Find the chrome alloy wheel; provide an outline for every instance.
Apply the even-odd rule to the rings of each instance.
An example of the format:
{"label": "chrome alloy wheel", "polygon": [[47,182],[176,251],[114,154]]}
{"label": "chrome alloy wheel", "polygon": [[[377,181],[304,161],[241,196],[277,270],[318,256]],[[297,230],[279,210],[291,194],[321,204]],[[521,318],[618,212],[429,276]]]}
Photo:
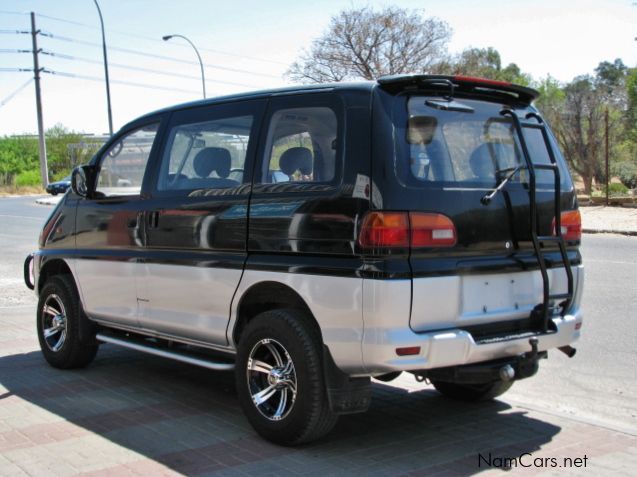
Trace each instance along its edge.
{"label": "chrome alloy wheel", "polygon": [[277,421],[286,417],[293,408],[297,393],[297,379],[293,362],[288,352],[278,341],[271,339],[262,339],[254,345],[249,356],[246,370],[248,386],[253,403],[263,416],[272,421]]}
{"label": "chrome alloy wheel", "polygon": [[44,340],[49,349],[55,352],[59,351],[64,344],[67,334],[67,321],[65,308],[62,301],[59,296],[55,294],[51,294],[46,299],[42,308],[41,318],[42,322],[42,331]]}

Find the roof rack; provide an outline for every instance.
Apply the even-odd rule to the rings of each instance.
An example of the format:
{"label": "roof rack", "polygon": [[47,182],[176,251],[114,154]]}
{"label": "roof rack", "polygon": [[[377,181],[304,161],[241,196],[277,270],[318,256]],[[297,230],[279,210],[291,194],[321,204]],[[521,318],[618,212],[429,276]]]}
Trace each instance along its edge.
{"label": "roof rack", "polygon": [[451,82],[454,86],[453,90],[460,92],[471,92],[487,94],[498,93],[509,96],[513,99],[517,99],[525,103],[529,103],[538,98],[540,94],[537,90],[507,82],[475,77],[458,75],[454,76],[450,75],[391,75],[378,78],[377,82],[382,88],[392,92],[396,92],[412,88],[440,90],[449,92]]}

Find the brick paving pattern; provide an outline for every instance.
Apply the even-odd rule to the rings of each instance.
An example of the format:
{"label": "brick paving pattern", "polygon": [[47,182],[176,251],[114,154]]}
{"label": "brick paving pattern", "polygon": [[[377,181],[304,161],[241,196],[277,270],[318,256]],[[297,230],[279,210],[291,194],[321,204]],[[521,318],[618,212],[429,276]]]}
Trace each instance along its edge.
{"label": "brick paving pattern", "polygon": [[[470,405],[449,401],[407,375],[389,384],[375,384],[373,405],[368,413],[342,417],[334,431],[323,441],[298,448],[285,448],[270,444],[257,437],[239,410],[231,373],[218,373],[103,345],[94,363],[85,370],[61,371],[49,367],[39,353],[35,331],[33,307],[0,308],[0,476],[170,476],[181,475],[213,476],[309,476],[352,475],[393,476],[522,475],[634,475],[637,468],[637,433],[628,434],[508,404],[505,400]],[[587,457],[586,467],[521,467],[528,464],[580,458]],[[481,454],[485,458],[493,457],[491,468],[478,458]],[[502,459],[525,455],[518,463]]]}

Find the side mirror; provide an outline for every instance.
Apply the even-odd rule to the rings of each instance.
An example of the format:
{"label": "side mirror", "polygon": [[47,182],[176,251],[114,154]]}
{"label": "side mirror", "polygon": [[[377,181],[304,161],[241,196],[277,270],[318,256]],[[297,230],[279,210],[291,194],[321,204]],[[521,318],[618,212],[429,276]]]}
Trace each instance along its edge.
{"label": "side mirror", "polygon": [[83,166],[79,166],[74,169],[71,176],[71,188],[74,193],[80,197],[89,198],[92,194],[95,176],[95,166],[84,165]]}

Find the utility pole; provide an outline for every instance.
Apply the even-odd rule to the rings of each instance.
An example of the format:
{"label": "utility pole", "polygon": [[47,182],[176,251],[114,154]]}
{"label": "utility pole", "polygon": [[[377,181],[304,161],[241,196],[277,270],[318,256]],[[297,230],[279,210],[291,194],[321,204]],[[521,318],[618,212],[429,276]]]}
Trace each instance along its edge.
{"label": "utility pole", "polygon": [[37,36],[40,30],[36,30],[35,13],[30,12],[31,24],[32,48],[34,66],[33,66],[35,85],[37,118],[38,128],[39,148],[40,170],[42,183],[45,188],[48,184],[48,171],[46,146],[43,122],[43,118],[40,83],[40,71],[38,55],[39,51],[37,44]]}
{"label": "utility pole", "polygon": [[113,134],[113,126],[112,115],[111,102],[110,89],[109,76],[107,54],[105,35],[105,31],[103,19],[100,7],[97,0],[93,0],[97,9],[100,21],[102,37],[103,57],[104,62],[105,80],[106,85],[107,107],[108,118],[109,128],[109,133],[111,137]]}
{"label": "utility pole", "polygon": [[606,183],[606,206],[609,206],[609,192],[610,184],[609,161],[609,112],[607,107],[605,113],[605,161]]}

